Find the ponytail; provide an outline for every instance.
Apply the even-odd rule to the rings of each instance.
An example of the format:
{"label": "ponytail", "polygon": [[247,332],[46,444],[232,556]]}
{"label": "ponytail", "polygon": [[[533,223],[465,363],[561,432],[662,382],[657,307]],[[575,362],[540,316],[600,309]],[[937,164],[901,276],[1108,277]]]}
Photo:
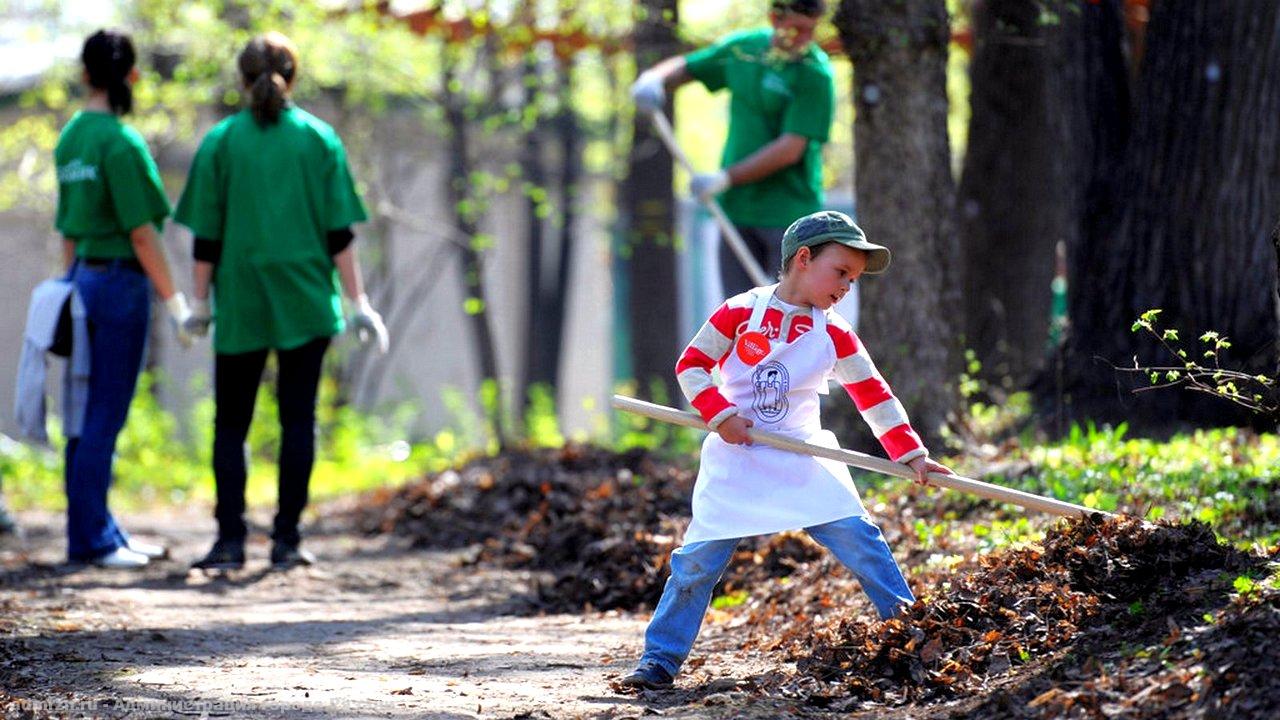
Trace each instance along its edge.
{"label": "ponytail", "polygon": [[249,95],[249,106],[259,125],[267,126],[277,122],[288,101],[288,97],[298,65],[296,49],[288,38],[276,31],[255,38],[248,43],[239,55],[238,66]]}
{"label": "ponytail", "polygon": [[131,112],[133,105],[132,90],[127,80],[136,63],[136,54],[130,37],[124,33],[108,30],[99,30],[86,40],[83,47],[81,57],[91,87],[106,91],[109,105],[115,114],[124,115]]}

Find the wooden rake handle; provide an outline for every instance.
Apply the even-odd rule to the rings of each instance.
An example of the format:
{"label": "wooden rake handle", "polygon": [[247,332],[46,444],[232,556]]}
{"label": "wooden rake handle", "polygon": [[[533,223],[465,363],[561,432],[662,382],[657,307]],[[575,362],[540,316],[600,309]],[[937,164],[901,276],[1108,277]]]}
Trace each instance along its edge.
{"label": "wooden rake handle", "polygon": [[[751,253],[735,227],[725,214],[718,202],[714,198],[702,203],[711,214],[723,233],[724,239],[756,286],[768,285],[772,282]],[[664,113],[660,110],[654,110],[650,115],[656,131],[679,164],[692,175],[695,171],[690,160],[677,143],[673,127]]]}
{"label": "wooden rake handle", "polygon": [[[1111,513],[956,475],[929,473],[929,480],[938,486],[988,499],[1058,516],[1077,517],[1098,513],[1109,517]],[[753,442],[778,449],[836,461],[862,469],[914,481],[917,474],[906,465],[846,449],[830,448],[804,442],[752,428],[749,432]],[[697,414],[620,395],[614,395],[612,401],[613,408],[669,423],[702,430],[709,429]]]}

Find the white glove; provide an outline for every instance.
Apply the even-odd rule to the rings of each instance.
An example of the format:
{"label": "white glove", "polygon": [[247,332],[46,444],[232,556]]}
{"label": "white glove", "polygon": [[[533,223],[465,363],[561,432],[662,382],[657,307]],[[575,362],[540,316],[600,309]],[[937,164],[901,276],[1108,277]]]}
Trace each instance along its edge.
{"label": "white glove", "polygon": [[646,112],[661,111],[665,104],[665,88],[662,78],[649,69],[640,75],[631,87],[631,96],[637,109]]}
{"label": "white glove", "polygon": [[354,310],[349,318],[351,328],[363,344],[375,339],[379,350],[383,355],[389,350],[389,335],[381,316],[370,304],[367,295],[361,294],[354,302]]}
{"label": "white glove", "polygon": [[192,338],[185,328],[186,322],[191,318],[192,314],[184,294],[176,291],[172,296],[163,301],[174,327],[176,339],[183,348],[189,348],[192,343]]}
{"label": "white glove", "polygon": [[728,173],[723,170],[712,173],[700,173],[693,176],[690,182],[690,193],[701,202],[706,203],[712,200],[731,186],[731,182]]}
{"label": "white glove", "polygon": [[190,335],[194,337],[203,337],[207,335],[212,322],[211,307],[208,299],[198,299],[193,299],[190,316],[182,323],[183,329]]}

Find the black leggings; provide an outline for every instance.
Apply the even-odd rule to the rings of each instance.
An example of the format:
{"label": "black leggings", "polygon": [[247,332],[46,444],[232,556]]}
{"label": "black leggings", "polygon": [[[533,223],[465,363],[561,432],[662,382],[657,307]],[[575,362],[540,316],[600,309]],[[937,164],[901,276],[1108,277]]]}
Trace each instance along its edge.
{"label": "black leggings", "polygon": [[[323,357],[329,344],[329,338],[320,338],[293,349],[276,351],[278,363],[277,395],[282,433],[279,455],[278,508],[272,537],[275,541],[297,544],[300,539],[298,523],[308,499],[308,489],[315,453],[315,405]],[[216,407],[213,456],[217,501],[215,514],[221,539],[243,540],[247,530],[244,519],[247,470],[247,439],[259,386],[269,350],[264,349],[238,354],[216,354],[214,387]]]}

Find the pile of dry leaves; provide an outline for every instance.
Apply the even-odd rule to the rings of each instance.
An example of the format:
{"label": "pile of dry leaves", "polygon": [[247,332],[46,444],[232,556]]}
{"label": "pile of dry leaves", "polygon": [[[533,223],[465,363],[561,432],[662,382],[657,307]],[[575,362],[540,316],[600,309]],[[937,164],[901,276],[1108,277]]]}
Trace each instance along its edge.
{"label": "pile of dry leaves", "polygon": [[1132,519],[1093,519],[1064,524],[1050,532],[1040,546],[999,552],[981,558],[977,566],[926,579],[931,590],[899,618],[881,623],[868,619],[866,612],[836,612],[815,623],[811,592],[800,595],[799,606],[788,606],[783,588],[768,606],[770,616],[797,618],[775,635],[769,646],[796,662],[797,672],[785,681],[782,690],[820,706],[851,710],[867,702],[895,704],[941,700],[987,690],[1016,667],[1041,662],[1067,647],[1078,648],[1087,631],[1115,643],[1155,617],[1165,633],[1167,619],[1202,611],[1206,597],[1215,590],[1224,598],[1223,578],[1257,565],[1260,559],[1218,543],[1211,530],[1201,523],[1151,526]]}
{"label": "pile of dry leaves", "polygon": [[[473,561],[546,571],[550,576],[538,586],[538,605],[549,611],[564,611],[651,608],[660,597],[669,559],[687,524],[695,471],[640,450],[617,453],[590,446],[572,444],[556,450],[519,451],[474,461],[457,470],[440,473],[399,489],[369,497],[357,511],[358,523],[365,532],[392,532],[410,536],[421,547],[451,548],[479,546]],[[817,555],[818,550],[794,537],[784,535],[743,545],[724,581],[733,589],[765,578],[784,576]]]}

